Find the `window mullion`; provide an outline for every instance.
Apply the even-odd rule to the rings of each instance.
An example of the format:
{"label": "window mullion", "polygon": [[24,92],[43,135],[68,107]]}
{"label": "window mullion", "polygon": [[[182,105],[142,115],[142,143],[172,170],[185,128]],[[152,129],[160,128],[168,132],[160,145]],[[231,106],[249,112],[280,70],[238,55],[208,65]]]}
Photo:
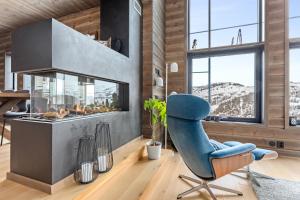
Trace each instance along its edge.
{"label": "window mullion", "polygon": [[[208,29],[209,33],[208,38],[208,47],[211,48],[211,0],[208,0],[208,21],[209,19],[208,25]],[[208,100],[210,104],[211,102],[211,59],[209,56],[208,61]]]}
{"label": "window mullion", "polygon": [[208,0],[208,48],[211,48],[211,0]]}
{"label": "window mullion", "polygon": [[261,121],[262,103],[262,89],[263,91],[262,84],[262,68],[263,64],[262,57],[262,49],[261,51],[260,49],[256,51],[255,56],[255,77],[254,75],[255,81],[255,90],[254,88],[255,94],[254,93],[255,102],[255,118],[257,121]]}
{"label": "window mullion", "polygon": [[262,14],[263,16],[263,11],[262,6],[263,0],[257,0],[258,2],[258,21],[259,19],[258,24],[258,42],[262,42],[263,41],[262,34],[262,22],[263,18]]}
{"label": "window mullion", "polygon": [[211,102],[211,59],[209,56],[208,61],[208,98],[210,104]]}

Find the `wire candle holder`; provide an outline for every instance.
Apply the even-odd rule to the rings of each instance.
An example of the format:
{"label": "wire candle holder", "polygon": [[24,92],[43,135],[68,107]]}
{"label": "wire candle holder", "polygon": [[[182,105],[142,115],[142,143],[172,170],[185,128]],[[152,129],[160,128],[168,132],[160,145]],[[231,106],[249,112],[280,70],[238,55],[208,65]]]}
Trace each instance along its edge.
{"label": "wire candle holder", "polygon": [[103,173],[109,171],[113,166],[113,158],[111,141],[109,124],[104,122],[100,122],[96,127],[95,140],[95,153],[98,165],[97,169],[99,173]]}
{"label": "wire candle holder", "polygon": [[77,155],[77,160],[76,169],[74,173],[74,178],[77,183],[86,184],[92,182],[96,179],[98,175],[97,170],[98,164],[96,159],[95,158],[94,150],[95,142],[95,138],[92,136],[85,136],[81,138],[80,137],[79,144]]}

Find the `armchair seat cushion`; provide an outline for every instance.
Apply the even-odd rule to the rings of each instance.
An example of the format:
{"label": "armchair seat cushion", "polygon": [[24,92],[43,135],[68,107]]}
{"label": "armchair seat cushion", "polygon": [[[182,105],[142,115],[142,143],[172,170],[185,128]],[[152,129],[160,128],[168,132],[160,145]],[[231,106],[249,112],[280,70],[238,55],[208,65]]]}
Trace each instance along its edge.
{"label": "armchair seat cushion", "polygon": [[[257,161],[265,159],[276,159],[278,157],[278,153],[276,151],[259,148],[257,148],[252,151],[252,152],[254,159],[255,160]],[[227,146],[231,147],[242,144],[242,143],[235,141],[229,141],[222,143]]]}
{"label": "armchair seat cushion", "polygon": [[214,159],[223,158],[229,157],[237,155],[242,154],[253,151],[256,147],[254,144],[248,143],[244,143],[246,144],[235,145],[237,146],[228,147],[223,149],[217,150],[213,152],[209,155],[210,159]]}

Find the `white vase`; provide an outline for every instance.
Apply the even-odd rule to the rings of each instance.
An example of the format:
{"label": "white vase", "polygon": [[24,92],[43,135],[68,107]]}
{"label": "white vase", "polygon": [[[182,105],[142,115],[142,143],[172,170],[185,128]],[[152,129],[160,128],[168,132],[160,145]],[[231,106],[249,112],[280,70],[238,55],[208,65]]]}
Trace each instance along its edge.
{"label": "white vase", "polygon": [[161,146],[162,146],[160,142],[155,142],[156,145],[153,145],[152,141],[151,141],[147,143],[147,148],[148,158],[151,160],[158,160],[160,158],[161,152]]}

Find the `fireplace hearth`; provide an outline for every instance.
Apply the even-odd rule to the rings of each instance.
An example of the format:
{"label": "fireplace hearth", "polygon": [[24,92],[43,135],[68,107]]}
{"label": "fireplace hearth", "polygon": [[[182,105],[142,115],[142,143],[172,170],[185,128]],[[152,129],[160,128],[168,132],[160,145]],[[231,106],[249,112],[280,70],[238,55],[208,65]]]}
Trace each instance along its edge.
{"label": "fireplace hearth", "polygon": [[32,120],[53,121],[71,119],[75,117],[78,117],[102,113],[120,111],[128,111],[128,101],[123,101],[128,97],[128,93],[124,92],[129,90],[127,89],[129,84],[104,80],[97,78],[80,75],[76,75],[67,73],[55,72],[45,72],[36,74],[30,75],[31,81],[30,115],[24,119]]}

